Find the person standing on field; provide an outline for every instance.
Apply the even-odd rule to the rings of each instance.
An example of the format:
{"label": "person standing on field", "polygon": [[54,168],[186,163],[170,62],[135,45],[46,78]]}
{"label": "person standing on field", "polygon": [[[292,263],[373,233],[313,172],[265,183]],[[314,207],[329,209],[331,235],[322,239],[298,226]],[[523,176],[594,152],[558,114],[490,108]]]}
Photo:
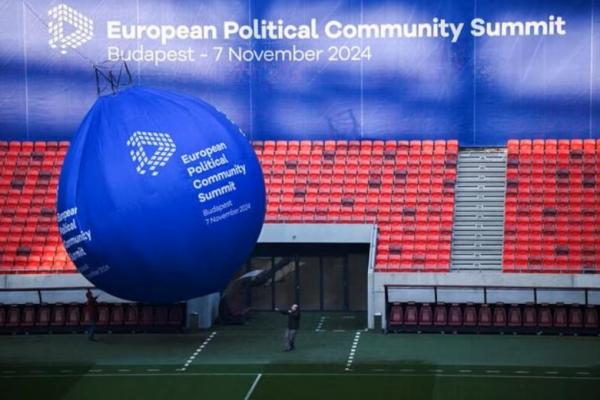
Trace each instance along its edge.
{"label": "person standing on field", "polygon": [[86,297],[86,305],[87,311],[89,316],[90,324],[87,331],[88,339],[92,341],[96,341],[95,335],[96,325],[98,317],[98,304],[97,302],[98,296],[94,296],[91,290],[87,288]]}
{"label": "person standing on field", "polygon": [[289,310],[285,311],[275,308],[275,311],[288,316],[288,323],[284,338],[285,342],[285,351],[291,351],[295,349],[295,339],[298,328],[299,330],[300,313],[298,304],[293,304]]}

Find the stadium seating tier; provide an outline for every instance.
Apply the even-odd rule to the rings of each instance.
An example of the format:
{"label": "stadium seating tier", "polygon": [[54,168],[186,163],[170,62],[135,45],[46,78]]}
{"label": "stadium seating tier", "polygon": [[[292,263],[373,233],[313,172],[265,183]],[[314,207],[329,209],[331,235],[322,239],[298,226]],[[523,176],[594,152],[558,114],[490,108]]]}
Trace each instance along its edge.
{"label": "stadium seating tier", "polygon": [[266,141],[252,143],[263,167],[268,196],[266,223],[372,223],[378,225],[376,270],[386,272],[448,272],[449,268],[458,146],[457,141]]}
{"label": "stadium seating tier", "polygon": [[[458,146],[456,141],[366,141],[254,141],[253,145],[262,166],[267,190],[266,223],[373,223],[378,225],[376,270],[382,272],[449,272]],[[597,184],[600,179],[600,140],[510,140],[507,146],[505,228],[503,252],[503,272],[596,273],[600,262],[600,225],[597,216],[600,209],[600,194]],[[0,273],[72,273],[75,268],[62,246],[56,223],[56,192],[61,166],[70,142],[12,142],[0,142]]]}
{"label": "stadium seating tier", "polygon": [[50,273],[75,272],[75,268],[62,245],[56,222],[56,190],[63,160],[70,142],[22,142],[0,142],[0,273],[14,273],[18,274],[35,273]]}
{"label": "stadium seating tier", "polygon": [[600,209],[600,192],[597,184],[600,180],[600,158],[596,156],[600,150],[600,141],[590,139],[586,140],[510,140],[507,147],[507,177],[503,263],[503,272],[589,273],[597,273],[600,260],[600,228],[598,216]]}

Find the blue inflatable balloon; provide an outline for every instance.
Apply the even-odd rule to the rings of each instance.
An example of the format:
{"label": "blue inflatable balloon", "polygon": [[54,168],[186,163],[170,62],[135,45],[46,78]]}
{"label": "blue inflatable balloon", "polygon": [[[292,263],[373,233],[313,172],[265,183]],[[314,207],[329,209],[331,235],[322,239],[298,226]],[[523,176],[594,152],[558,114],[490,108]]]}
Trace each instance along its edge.
{"label": "blue inflatable balloon", "polygon": [[145,302],[167,302],[183,300],[222,290],[251,253],[262,227],[265,211],[265,190],[262,172],[255,154],[248,140],[234,124],[209,104],[192,97],[154,89],[135,87],[116,94],[100,97],[85,118],[73,139],[62,168],[58,191],[58,226],[66,249],[79,271],[97,287],[120,298]]}

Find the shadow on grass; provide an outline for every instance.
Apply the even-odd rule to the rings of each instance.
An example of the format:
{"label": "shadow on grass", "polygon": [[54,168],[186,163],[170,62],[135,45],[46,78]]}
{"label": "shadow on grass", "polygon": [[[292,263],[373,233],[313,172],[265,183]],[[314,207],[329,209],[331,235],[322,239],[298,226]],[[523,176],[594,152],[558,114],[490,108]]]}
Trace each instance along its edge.
{"label": "shadow on grass", "polygon": [[54,400],[71,398],[69,394],[77,387],[80,381],[89,370],[94,368],[94,364],[62,365],[57,365],[49,362],[45,363],[32,365],[0,365],[0,370],[9,372],[0,377],[0,389],[2,393],[0,398],[5,399],[21,399],[25,400],[34,399]]}

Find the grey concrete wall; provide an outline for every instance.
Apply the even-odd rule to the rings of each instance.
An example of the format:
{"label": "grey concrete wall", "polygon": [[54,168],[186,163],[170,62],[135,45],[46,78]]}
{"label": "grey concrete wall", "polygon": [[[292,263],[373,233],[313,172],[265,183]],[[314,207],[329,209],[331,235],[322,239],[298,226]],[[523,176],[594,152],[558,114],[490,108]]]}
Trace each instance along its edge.
{"label": "grey concrete wall", "polygon": [[220,293],[214,293],[187,301],[186,327],[192,329],[206,329],[211,327],[218,315],[218,310],[221,297]]}
{"label": "grey concrete wall", "polygon": [[265,224],[258,239],[258,243],[370,243],[375,226],[368,224]]}

